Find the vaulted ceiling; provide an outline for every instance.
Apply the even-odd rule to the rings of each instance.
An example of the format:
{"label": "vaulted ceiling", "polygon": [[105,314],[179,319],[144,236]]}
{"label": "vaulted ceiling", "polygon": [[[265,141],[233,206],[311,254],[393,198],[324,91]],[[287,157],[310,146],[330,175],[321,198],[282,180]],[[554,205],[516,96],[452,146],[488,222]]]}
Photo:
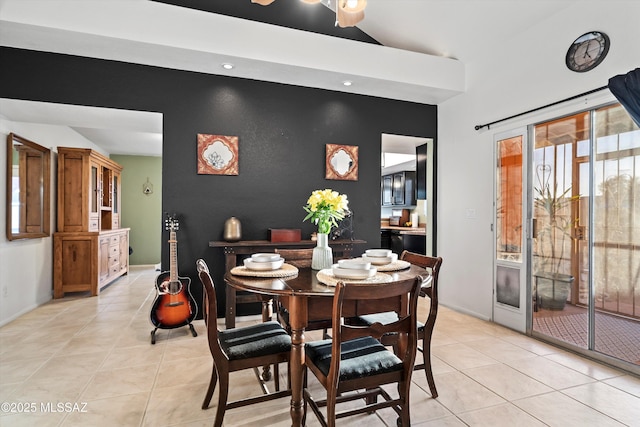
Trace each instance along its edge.
{"label": "vaulted ceiling", "polygon": [[[39,0],[0,0],[0,45],[125,61],[200,72],[284,83],[429,104],[438,104],[465,91],[466,80],[465,69],[500,50],[500,40],[513,37],[534,23],[547,18],[563,8],[579,6],[580,0],[369,0],[364,19],[355,29],[334,27],[335,16],[327,0],[323,4],[309,5],[296,0],[277,0],[269,6],[253,5],[250,0]],[[233,63],[236,68],[225,70],[221,63]],[[345,79],[354,83],[350,86],[343,86]],[[87,126],[77,125],[88,135]]]}

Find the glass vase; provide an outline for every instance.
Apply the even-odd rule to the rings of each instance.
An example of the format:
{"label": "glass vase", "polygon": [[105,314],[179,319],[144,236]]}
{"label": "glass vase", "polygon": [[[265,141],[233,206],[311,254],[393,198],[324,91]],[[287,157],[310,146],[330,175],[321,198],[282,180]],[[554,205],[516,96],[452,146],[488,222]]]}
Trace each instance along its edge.
{"label": "glass vase", "polygon": [[328,243],[328,234],[322,233],[317,233],[317,244],[315,248],[314,246],[312,257],[312,263],[311,267],[315,270],[320,270],[324,269],[331,268],[333,264],[333,258],[332,249]]}

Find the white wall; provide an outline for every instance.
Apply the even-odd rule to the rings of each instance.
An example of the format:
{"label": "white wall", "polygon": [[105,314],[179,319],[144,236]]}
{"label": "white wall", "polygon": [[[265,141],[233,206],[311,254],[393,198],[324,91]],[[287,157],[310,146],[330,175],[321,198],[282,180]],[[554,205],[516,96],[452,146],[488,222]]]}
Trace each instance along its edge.
{"label": "white wall", "polygon": [[[53,271],[52,252],[53,244],[52,237],[33,239],[7,240],[5,232],[0,234],[0,326],[52,299]],[[91,148],[104,153],[95,145],[68,127],[24,123],[8,121],[4,116],[0,116],[0,136],[4,142],[8,134],[12,132],[52,150],[51,169],[51,232],[56,231],[56,207],[55,203],[56,185],[56,160],[55,151],[57,146],[80,147]],[[6,149],[3,149],[0,158],[0,188],[6,189]],[[0,202],[0,224],[4,231],[6,223],[6,198],[4,190]]]}
{"label": "white wall", "polygon": [[[474,126],[501,119],[607,85],[609,78],[632,70],[640,66],[640,1],[591,2],[586,0],[577,8],[565,9],[539,23],[534,23],[521,38],[505,40],[498,46],[487,46],[486,62],[466,64],[467,90],[439,106],[438,169],[438,254],[444,258],[440,279],[440,298],[445,305],[489,320],[492,315],[493,235],[491,228],[493,217],[493,134],[586,108],[606,98],[613,99],[607,89],[591,97],[549,109],[540,113],[494,125],[490,129],[474,130]],[[599,30],[608,34],[611,40],[611,48],[604,62],[589,73],[577,73],[567,70],[564,61],[567,48],[578,36],[592,30]],[[476,218],[467,218],[466,209],[475,209]]]}

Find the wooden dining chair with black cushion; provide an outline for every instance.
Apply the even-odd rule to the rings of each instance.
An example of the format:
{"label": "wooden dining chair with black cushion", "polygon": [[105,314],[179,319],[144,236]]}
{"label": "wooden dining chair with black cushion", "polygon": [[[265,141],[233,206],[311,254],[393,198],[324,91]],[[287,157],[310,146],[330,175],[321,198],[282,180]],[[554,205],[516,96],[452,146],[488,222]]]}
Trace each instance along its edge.
{"label": "wooden dining chair with black cushion", "polygon": [[[326,391],[326,399],[315,400],[307,386],[308,382],[305,373],[304,406],[303,422],[306,418],[307,405],[311,408],[321,424],[325,426],[334,426],[336,419],[363,413],[371,413],[383,408],[393,408],[399,416],[398,426],[410,426],[409,402],[411,381],[417,346],[417,299],[423,278],[419,277],[382,284],[362,284],[338,282],[333,300],[332,319],[332,339],[305,343],[305,360],[307,369],[312,372]],[[366,309],[394,302],[401,314],[395,322],[362,326],[345,324],[344,317],[350,315],[344,308],[362,307]],[[384,346],[378,339],[387,334],[395,334],[399,337],[394,350]],[[364,403],[356,408],[351,404],[339,411],[336,405],[361,399]],[[397,392],[387,392],[382,385],[397,383]],[[319,409],[326,405],[326,416]]]}
{"label": "wooden dining chair with black cushion", "polygon": [[[416,348],[423,354],[423,362],[414,366],[416,370],[424,369],[427,381],[433,398],[437,398],[438,395],[432,370],[431,361],[431,340],[437,316],[438,308],[438,281],[439,271],[443,261],[441,257],[432,257],[411,252],[404,250],[401,255],[400,259],[429,270],[431,274],[430,286],[422,288],[420,292],[420,297],[427,297],[431,300],[428,315],[425,323],[418,322],[418,333],[421,344]],[[391,312],[359,316],[356,323],[359,324],[371,324],[376,322],[387,323],[395,320],[397,316]],[[386,344],[392,344],[391,337],[383,337],[382,342]]]}
{"label": "wooden dining chair with black cushion", "polygon": [[[285,262],[298,268],[311,268],[313,248],[295,249],[282,249],[276,248],[275,252],[280,254],[285,260]],[[278,297],[275,302],[275,309],[278,321],[290,332],[288,303],[286,297]],[[323,338],[329,338],[327,329],[331,326],[331,318],[325,319],[313,319],[309,321],[306,330],[323,330]]]}
{"label": "wooden dining chair with black cushion", "polygon": [[[290,389],[281,391],[279,385],[279,375],[278,364],[289,361],[291,348],[291,338],[278,322],[274,321],[265,322],[254,325],[219,331],[217,327],[217,312],[215,286],[211,278],[207,264],[203,259],[197,259],[196,264],[198,274],[204,288],[204,318],[207,329],[209,346],[213,359],[213,367],[210,383],[202,405],[202,409],[207,409],[212,397],[219,377],[220,381],[219,396],[214,426],[218,427],[222,425],[225,411],[231,409],[291,395]],[[228,402],[229,376],[231,372],[253,368],[259,381],[258,369],[266,365],[274,365],[274,375],[275,391],[271,393],[263,387],[265,394],[236,401]]]}

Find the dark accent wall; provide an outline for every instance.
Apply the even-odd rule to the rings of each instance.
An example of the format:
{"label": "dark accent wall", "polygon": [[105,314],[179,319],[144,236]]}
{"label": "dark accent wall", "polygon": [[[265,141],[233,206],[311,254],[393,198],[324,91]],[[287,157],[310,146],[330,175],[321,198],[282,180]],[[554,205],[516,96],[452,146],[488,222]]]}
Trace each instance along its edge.
{"label": "dark accent wall", "polygon": [[[302,222],[305,213],[302,207],[313,190],[328,188],[347,194],[353,211],[355,237],[369,242],[356,250],[356,255],[368,247],[378,247],[380,240],[380,150],[382,133],[433,138],[437,137],[437,110],[435,106],[258,81],[167,69],[120,62],[0,47],[0,97],[50,102],[159,112],[163,113],[163,211],[179,214],[178,249],[179,275],[191,277],[194,297],[201,302],[201,288],[195,272],[195,259],[202,257],[208,262],[218,289],[219,301],[224,304],[223,276],[224,262],[222,250],[209,248],[208,241],[221,240],[224,221],[232,215],[241,220],[243,239],[266,239],[268,228],[301,228],[305,239],[315,230],[311,224]],[[197,133],[234,135],[239,137],[239,176],[198,175],[196,171]],[[357,181],[325,180],[325,147],[327,143],[359,146],[359,176]],[[162,248],[163,269],[168,269],[168,244]],[[168,236],[160,222],[156,227],[166,243]]]}

